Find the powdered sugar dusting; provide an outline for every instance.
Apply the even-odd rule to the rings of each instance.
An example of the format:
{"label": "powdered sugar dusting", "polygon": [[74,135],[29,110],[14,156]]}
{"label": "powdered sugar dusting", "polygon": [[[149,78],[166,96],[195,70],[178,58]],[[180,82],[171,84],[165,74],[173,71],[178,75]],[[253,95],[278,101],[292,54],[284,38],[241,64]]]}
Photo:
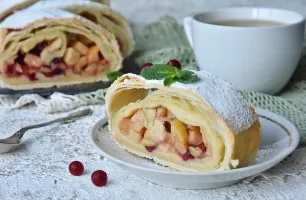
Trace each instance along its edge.
{"label": "powdered sugar dusting", "polygon": [[256,118],[256,114],[251,108],[249,104],[243,97],[240,92],[233,88],[231,84],[218,77],[206,72],[201,71],[197,73],[201,80],[199,83],[188,85],[192,88],[202,96],[218,113],[230,126],[236,133],[238,133],[249,128]]}
{"label": "powdered sugar dusting", "polygon": [[57,0],[41,0],[39,1],[30,7],[28,8],[31,9],[39,9],[44,8],[42,9],[49,8],[62,8],[64,9],[70,7],[89,6],[97,7],[100,8],[104,8],[109,9],[109,7],[103,4],[87,0],[63,0],[65,1]]}
{"label": "powdered sugar dusting", "polygon": [[44,18],[53,19],[67,19],[72,18],[85,21],[97,27],[100,27],[89,21],[84,18],[74,14],[67,11],[62,10],[54,8],[49,8],[47,9],[43,9],[35,10],[35,13],[32,9],[28,9],[16,12],[12,15],[8,17],[0,24],[0,28],[7,28],[16,29],[23,28],[29,24],[32,23],[37,20],[46,19]]}

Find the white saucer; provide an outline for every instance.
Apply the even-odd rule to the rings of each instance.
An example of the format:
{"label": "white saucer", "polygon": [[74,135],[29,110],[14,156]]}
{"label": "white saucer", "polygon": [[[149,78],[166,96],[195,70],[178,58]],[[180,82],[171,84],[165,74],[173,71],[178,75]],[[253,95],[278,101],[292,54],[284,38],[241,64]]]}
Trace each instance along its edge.
{"label": "white saucer", "polygon": [[193,173],[176,171],[156,164],[151,160],[138,157],[122,149],[115,143],[110,134],[106,125],[107,118],[105,118],[100,121],[94,126],[92,134],[92,139],[95,145],[100,149],[103,156],[117,164],[124,169],[129,171],[153,183],[170,187],[185,189],[206,189],[227,186],[238,182],[245,178],[262,172],[272,167],[278,163],[291,153],[298,145],[300,137],[298,132],[294,125],[287,120],[269,111],[257,108],[256,111],[260,117],[260,122],[263,128],[260,148],[256,160],[247,167],[225,171],[203,172],[197,172]]}

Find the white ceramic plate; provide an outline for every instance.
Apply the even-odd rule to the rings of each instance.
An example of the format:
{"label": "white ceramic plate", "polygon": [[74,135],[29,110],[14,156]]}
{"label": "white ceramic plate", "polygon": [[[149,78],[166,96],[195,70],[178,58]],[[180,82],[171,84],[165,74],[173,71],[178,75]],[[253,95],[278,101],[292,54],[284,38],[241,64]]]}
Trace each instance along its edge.
{"label": "white ceramic plate", "polygon": [[243,179],[250,176],[255,175],[272,167],[281,161],[293,151],[297,147],[300,138],[297,130],[294,125],[287,120],[269,111],[257,108],[256,111],[260,117],[260,122],[263,128],[260,148],[256,160],[248,166],[241,168],[225,171],[201,172],[181,172],[164,167],[156,164],[151,160],[138,157],[122,149],[115,143],[110,134],[106,125],[107,118],[101,120],[94,126],[92,134],[92,139],[95,145],[100,149],[103,156],[117,164],[124,169],[154,183],[170,187],[186,189],[205,189],[221,187],[229,185],[238,182]]}

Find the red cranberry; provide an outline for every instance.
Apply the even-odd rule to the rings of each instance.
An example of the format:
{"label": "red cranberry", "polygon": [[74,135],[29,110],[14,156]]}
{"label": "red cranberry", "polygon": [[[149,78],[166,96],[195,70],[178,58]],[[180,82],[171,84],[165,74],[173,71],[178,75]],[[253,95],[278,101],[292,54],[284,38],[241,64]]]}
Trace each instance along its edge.
{"label": "red cranberry", "polygon": [[197,146],[204,152],[206,152],[207,148],[204,143],[201,143],[201,144]]}
{"label": "red cranberry", "polygon": [[14,72],[14,65],[5,64],[3,71],[5,75],[9,76],[13,74]]}
{"label": "red cranberry", "polygon": [[170,66],[177,67],[175,68],[181,69],[181,65],[179,61],[175,59],[170,60],[167,64]]}
{"label": "red cranberry", "polygon": [[107,174],[105,174],[107,173],[101,170],[96,170],[98,171],[93,172],[91,176],[91,181],[92,179],[93,184],[99,187],[105,186],[107,182],[108,178]]}
{"label": "red cranberry", "polygon": [[30,69],[31,68],[27,65],[21,65],[22,71],[24,72],[28,72]]}
{"label": "red cranberry", "polygon": [[59,75],[63,73],[63,70],[59,68],[57,68],[53,70],[53,72],[55,75]]}
{"label": "red cranberry", "polygon": [[156,146],[145,146],[146,150],[149,152],[151,152],[155,150],[156,148]]}
{"label": "red cranberry", "polygon": [[186,161],[190,159],[194,159],[194,156],[190,154],[190,152],[188,149],[185,154],[182,155],[183,160]]}
{"label": "red cranberry", "polygon": [[15,71],[14,74],[15,76],[19,76],[24,75],[22,74],[24,73]]}
{"label": "red cranberry", "polygon": [[164,124],[165,130],[169,133],[171,133],[171,123],[168,121],[164,121],[163,126]]}
{"label": "red cranberry", "polygon": [[43,74],[47,77],[53,77],[57,75],[63,74],[63,70],[59,68],[56,68],[50,72],[47,72]]}
{"label": "red cranberry", "polygon": [[72,175],[77,176],[78,176],[82,175],[84,171],[84,167],[82,163],[79,161],[74,161],[70,163],[69,166],[69,171]]}
{"label": "red cranberry", "polygon": [[32,74],[27,74],[27,78],[28,77],[30,81],[35,81],[39,79],[36,78],[36,74],[34,73],[30,73]]}
{"label": "red cranberry", "polygon": [[144,68],[149,67],[153,65],[152,63],[146,63],[142,65],[140,69],[141,72]]}
{"label": "red cranberry", "polygon": [[51,71],[52,72],[48,72],[44,73],[45,76],[49,78],[51,78],[55,76],[53,72]]}

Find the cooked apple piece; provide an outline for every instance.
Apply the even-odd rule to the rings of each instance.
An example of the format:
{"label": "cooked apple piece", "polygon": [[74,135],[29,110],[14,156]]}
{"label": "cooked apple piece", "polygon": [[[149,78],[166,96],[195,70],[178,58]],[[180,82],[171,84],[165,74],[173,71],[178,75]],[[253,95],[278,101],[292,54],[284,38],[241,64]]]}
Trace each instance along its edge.
{"label": "cooked apple piece", "polygon": [[177,119],[175,119],[170,122],[171,124],[171,132],[178,137],[178,138],[183,144],[187,149],[188,146],[188,134],[186,130],[185,125],[184,123]]}
{"label": "cooked apple piece", "polygon": [[99,61],[100,60],[99,57],[99,48],[96,46],[92,46],[94,47],[90,47],[87,54],[88,54],[87,57],[88,64],[91,64]]}
{"label": "cooked apple piece", "polygon": [[145,127],[146,121],[145,116],[143,110],[138,110],[131,118],[131,127],[137,132],[141,132]]}
{"label": "cooked apple piece", "polygon": [[167,134],[162,121],[157,119],[155,120],[154,120],[152,124],[148,127],[149,131],[150,129],[152,133],[152,139],[156,142],[160,142],[164,141],[167,135]]}
{"label": "cooked apple piece", "polygon": [[186,146],[178,139],[176,139],[175,142],[174,146],[177,151],[181,154],[185,154],[187,150]]}
{"label": "cooked apple piece", "polygon": [[166,117],[167,113],[167,109],[163,107],[157,107],[157,118],[161,118]]}
{"label": "cooked apple piece", "polygon": [[164,152],[169,152],[171,150],[171,146],[170,145],[166,143],[161,143],[163,144],[158,145],[158,149]]}
{"label": "cooked apple piece", "polygon": [[144,146],[155,146],[156,144],[154,140],[152,138],[152,132],[147,129],[144,134],[143,138],[141,142]]}
{"label": "cooked apple piece", "polygon": [[124,118],[121,122],[119,127],[121,131],[121,132],[127,134],[129,130],[130,124],[130,119],[128,118]]}
{"label": "cooked apple piece", "polygon": [[189,147],[190,154],[194,156],[195,157],[200,157],[203,151],[199,148],[197,147]]}
{"label": "cooked apple piece", "polygon": [[129,133],[127,137],[131,139],[132,141],[137,142],[137,143],[141,141],[142,137],[142,134],[138,132],[137,132],[130,128],[129,131]]}
{"label": "cooked apple piece", "polygon": [[95,63],[91,63],[93,64],[88,65],[84,70],[82,73],[83,76],[91,76],[95,74],[96,74],[97,70],[98,72],[99,65]]}
{"label": "cooked apple piece", "polygon": [[36,68],[37,68],[41,67],[43,63],[41,59],[39,59],[41,58],[33,54],[26,54],[25,59],[24,57],[24,62],[29,66]]}
{"label": "cooked apple piece", "polygon": [[83,58],[82,56],[76,64],[75,64],[74,68],[74,72],[76,73],[80,73],[87,64],[87,57],[83,56]]}
{"label": "cooked apple piece", "polygon": [[165,141],[167,143],[172,146],[175,144],[176,138],[173,134],[167,134]]}
{"label": "cooked apple piece", "polygon": [[68,48],[64,58],[65,63],[68,65],[74,65],[79,61],[80,57],[80,53],[75,50],[72,48]]}
{"label": "cooked apple piece", "polygon": [[202,139],[202,135],[201,135],[199,127],[195,127],[191,128],[188,132],[188,143],[192,146],[196,146],[202,143],[203,142]]}
{"label": "cooked apple piece", "polygon": [[74,49],[80,53],[82,54],[80,55],[86,55],[88,52],[89,48],[86,46],[81,42],[77,41],[73,46]]}
{"label": "cooked apple piece", "polygon": [[145,110],[144,108],[144,113],[146,117],[147,122],[150,123],[151,123],[155,120],[157,112],[156,113],[156,108],[146,108]]}

